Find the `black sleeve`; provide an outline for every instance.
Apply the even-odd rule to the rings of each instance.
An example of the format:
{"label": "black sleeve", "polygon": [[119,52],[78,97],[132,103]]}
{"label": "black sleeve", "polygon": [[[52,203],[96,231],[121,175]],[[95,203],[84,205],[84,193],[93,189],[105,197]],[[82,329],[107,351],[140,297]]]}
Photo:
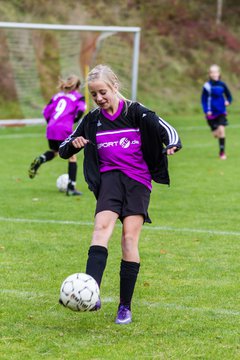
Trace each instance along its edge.
{"label": "black sleeve", "polygon": [[232,95],[227,85],[224,83],[224,92],[226,97],[230,104],[232,101]]}
{"label": "black sleeve", "polygon": [[182,145],[178,134],[174,127],[160,117],[154,112],[146,108],[140,104],[139,103],[138,112],[138,119],[140,116],[140,121],[141,123],[145,123],[145,129],[148,129],[149,133],[152,137],[154,134],[158,136],[159,142],[165,145],[163,152],[167,152],[165,151],[170,148],[175,147],[177,148],[176,151],[181,149]]}
{"label": "black sleeve", "polygon": [[74,123],[77,123],[81,118],[84,112],[84,111],[79,110],[74,120]]}
{"label": "black sleeve", "polygon": [[62,142],[59,148],[59,154],[61,158],[66,159],[70,158],[73,155],[77,153],[84,148],[78,149],[79,148],[75,148],[72,144],[72,141],[77,137],[81,136],[85,137],[84,127],[87,116],[85,116],[79,124],[73,133],[66,139]]}
{"label": "black sleeve", "polygon": [[[74,120],[74,123],[76,123],[80,120],[83,115],[85,111],[86,110],[79,110]],[[79,100],[79,102],[83,102],[85,105],[86,107],[85,98],[83,95]]]}
{"label": "black sleeve", "polygon": [[165,150],[164,148],[163,152],[166,152],[166,150],[171,148],[176,147],[176,151],[180,150],[182,147],[181,141],[177,132],[176,129],[167,122],[160,117],[158,117],[158,127],[160,135],[162,139],[163,144],[165,145]]}

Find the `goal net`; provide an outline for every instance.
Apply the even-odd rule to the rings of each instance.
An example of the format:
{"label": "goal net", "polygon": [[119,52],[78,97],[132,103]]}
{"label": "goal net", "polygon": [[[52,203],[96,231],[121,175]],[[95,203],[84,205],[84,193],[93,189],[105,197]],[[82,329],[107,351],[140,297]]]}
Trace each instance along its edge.
{"label": "goal net", "polygon": [[[14,23],[0,23],[0,103],[13,108],[11,117],[22,119],[36,119],[42,117],[42,109],[56,91],[59,77],[64,78],[73,73],[79,76],[83,84],[86,74],[91,68],[100,63],[110,65],[118,75],[122,83],[122,91],[125,96],[134,100],[136,99],[137,87],[140,28],[122,27],[82,26]],[[93,106],[85,87],[80,90],[86,97],[89,109]],[[3,118],[0,112],[0,119]]]}

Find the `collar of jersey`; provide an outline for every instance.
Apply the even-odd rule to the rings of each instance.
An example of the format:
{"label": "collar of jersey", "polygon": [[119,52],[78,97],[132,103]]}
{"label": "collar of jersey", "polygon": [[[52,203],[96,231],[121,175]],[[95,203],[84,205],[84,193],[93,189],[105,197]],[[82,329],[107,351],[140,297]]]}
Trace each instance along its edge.
{"label": "collar of jersey", "polygon": [[101,109],[101,111],[105,118],[110,119],[108,120],[114,121],[120,114],[122,110],[124,105],[124,101],[121,99],[119,102],[118,108],[116,112],[112,115],[111,115],[106,111],[103,109]]}

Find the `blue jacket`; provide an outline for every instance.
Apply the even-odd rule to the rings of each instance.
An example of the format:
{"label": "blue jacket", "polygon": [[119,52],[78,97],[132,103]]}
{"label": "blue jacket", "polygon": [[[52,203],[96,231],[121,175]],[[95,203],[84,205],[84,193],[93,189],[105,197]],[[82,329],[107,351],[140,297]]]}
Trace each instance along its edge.
{"label": "blue jacket", "polygon": [[226,114],[226,111],[225,100],[228,100],[230,104],[232,101],[232,96],[226,84],[222,81],[218,80],[219,81],[210,80],[204,84],[202,91],[201,101],[204,114],[210,111],[212,112],[212,116],[217,116],[222,114]]}

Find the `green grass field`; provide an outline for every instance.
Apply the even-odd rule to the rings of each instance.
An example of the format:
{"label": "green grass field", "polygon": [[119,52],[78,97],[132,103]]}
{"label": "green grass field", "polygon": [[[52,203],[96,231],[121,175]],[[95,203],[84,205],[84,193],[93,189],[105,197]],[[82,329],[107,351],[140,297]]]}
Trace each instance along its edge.
{"label": "green grass field", "polygon": [[153,223],[144,227],[140,240],[141,269],[133,300],[133,324],[120,326],[114,324],[118,300],[121,226],[117,225],[110,243],[108,262],[101,289],[103,304],[102,310],[97,313],[75,313],[58,305],[59,290],[64,277],[76,272],[84,272],[86,259],[93,226],[93,215],[95,207],[94,197],[85,184],[82,173],[82,153],[79,154],[78,188],[85,193],[82,197],[70,198],[56,189],[56,178],[67,171],[67,162],[59,158],[41,167],[39,175],[33,180],[28,179],[27,170],[32,159],[47,149],[47,143],[44,137],[44,127],[38,126],[11,128],[0,128],[1,157],[0,242],[1,270],[0,284],[1,314],[1,341],[0,356],[2,360],[49,359],[58,360],[79,359],[84,360],[117,359],[212,359],[240,359],[239,324],[240,313],[239,292],[239,257],[240,221],[239,180],[240,176],[239,115],[233,113],[230,117],[231,124],[227,129],[227,149],[228,159],[224,161],[219,160],[217,142],[211,136],[210,132],[201,116],[171,117],[167,120],[176,127],[182,139],[184,149],[170,159],[171,187],[154,184],[149,212]]}

